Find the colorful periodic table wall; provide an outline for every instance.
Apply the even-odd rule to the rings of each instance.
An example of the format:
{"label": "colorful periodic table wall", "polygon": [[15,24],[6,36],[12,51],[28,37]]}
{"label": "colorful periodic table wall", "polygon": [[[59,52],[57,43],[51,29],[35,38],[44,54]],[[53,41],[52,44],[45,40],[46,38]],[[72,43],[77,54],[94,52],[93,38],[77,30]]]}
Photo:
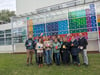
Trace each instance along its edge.
{"label": "colorful periodic table wall", "polygon": [[28,33],[34,33],[33,35],[34,37],[39,36],[40,36],[41,33],[45,33],[43,34],[49,36],[56,35],[66,35],[70,33],[71,34],[74,36],[78,37],[79,33],[81,33],[87,38],[89,38],[88,33],[97,32],[97,31],[99,29],[99,33],[100,33],[100,27],[98,27],[98,29],[97,29],[97,24],[98,24],[98,26],[100,26],[100,14],[98,17],[98,23],[97,22],[96,13],[95,4],[90,4],[89,7],[90,8],[78,10],[76,11],[68,12],[68,19],[54,22],[50,22],[45,24],[40,24],[34,25],[34,21],[32,21],[28,16],[27,19],[27,23],[28,21],[27,28]]}

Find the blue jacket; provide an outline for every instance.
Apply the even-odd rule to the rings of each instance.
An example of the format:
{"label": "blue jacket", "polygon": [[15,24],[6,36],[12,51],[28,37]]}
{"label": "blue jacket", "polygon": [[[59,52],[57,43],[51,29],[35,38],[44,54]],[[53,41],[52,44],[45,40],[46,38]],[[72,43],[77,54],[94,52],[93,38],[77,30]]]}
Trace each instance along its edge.
{"label": "blue jacket", "polygon": [[70,45],[73,44],[75,45],[73,46],[71,46],[71,54],[74,55],[78,55],[79,51],[78,46],[79,45],[77,40],[76,39],[72,42],[71,40]]}

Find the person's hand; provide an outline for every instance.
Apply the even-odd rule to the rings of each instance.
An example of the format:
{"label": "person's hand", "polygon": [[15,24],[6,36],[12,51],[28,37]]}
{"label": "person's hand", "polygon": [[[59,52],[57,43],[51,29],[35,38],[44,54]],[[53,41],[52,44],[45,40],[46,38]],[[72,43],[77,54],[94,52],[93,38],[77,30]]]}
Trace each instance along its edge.
{"label": "person's hand", "polygon": [[43,48],[40,48],[40,50],[43,50]]}
{"label": "person's hand", "polygon": [[74,46],[74,44],[71,44],[71,46]]}
{"label": "person's hand", "polygon": [[58,46],[56,46],[55,49],[58,49]]}
{"label": "person's hand", "polygon": [[61,51],[62,53],[64,52],[62,51]]}
{"label": "person's hand", "polygon": [[80,48],[80,46],[77,47]]}

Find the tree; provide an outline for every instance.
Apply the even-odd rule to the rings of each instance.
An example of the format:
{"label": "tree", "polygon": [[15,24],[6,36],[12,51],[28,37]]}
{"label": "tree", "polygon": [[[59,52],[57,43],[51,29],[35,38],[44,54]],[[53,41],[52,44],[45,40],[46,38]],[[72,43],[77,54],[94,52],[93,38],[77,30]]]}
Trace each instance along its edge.
{"label": "tree", "polygon": [[0,20],[5,22],[6,23],[10,22],[10,17],[15,16],[15,11],[3,10],[1,10],[0,13]]}

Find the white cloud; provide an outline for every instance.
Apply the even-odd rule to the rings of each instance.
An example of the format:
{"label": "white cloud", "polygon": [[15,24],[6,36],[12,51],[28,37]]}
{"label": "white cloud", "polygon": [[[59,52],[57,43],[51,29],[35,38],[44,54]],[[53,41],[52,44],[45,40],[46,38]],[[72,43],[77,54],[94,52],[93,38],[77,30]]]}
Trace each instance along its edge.
{"label": "white cloud", "polygon": [[0,10],[4,9],[15,10],[16,10],[16,0],[0,0]]}

